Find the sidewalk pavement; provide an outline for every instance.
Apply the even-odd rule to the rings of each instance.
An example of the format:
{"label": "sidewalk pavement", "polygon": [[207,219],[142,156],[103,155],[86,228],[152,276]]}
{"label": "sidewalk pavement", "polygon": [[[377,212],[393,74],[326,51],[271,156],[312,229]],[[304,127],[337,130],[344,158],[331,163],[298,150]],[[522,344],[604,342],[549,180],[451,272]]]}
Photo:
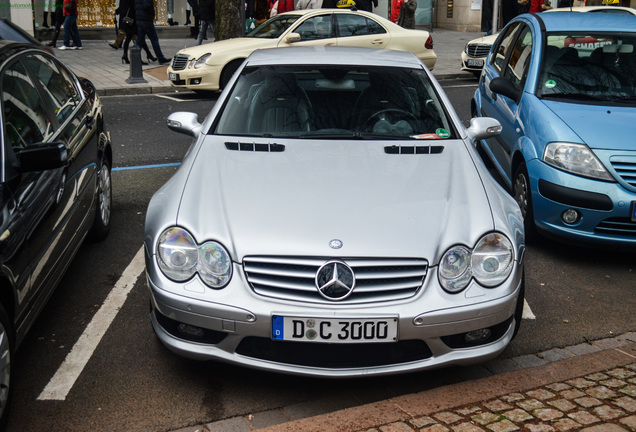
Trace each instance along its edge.
{"label": "sidewalk pavement", "polygon": [[[160,66],[155,62],[143,67],[143,76],[147,83],[129,84],[125,80],[130,77],[130,65],[122,64],[121,57],[123,53],[123,49],[115,50],[108,45],[108,41],[100,40],[83,40],[83,50],[64,50],[54,49],[55,55],[65,64],[80,76],[90,79],[96,87],[99,95],[126,95],[175,92],[167,79],[166,66]],[[441,29],[434,29],[432,33],[435,51],[438,57],[433,72],[438,79],[460,77],[473,78],[472,74],[461,71],[460,60],[460,54],[468,41],[483,35],[482,33],[456,31]],[[196,45],[196,40],[191,39],[160,39],[160,43],[163,54],[171,59],[179,50]],[[142,52],[142,60],[146,62],[146,55]],[[58,46],[62,45],[59,40]]]}

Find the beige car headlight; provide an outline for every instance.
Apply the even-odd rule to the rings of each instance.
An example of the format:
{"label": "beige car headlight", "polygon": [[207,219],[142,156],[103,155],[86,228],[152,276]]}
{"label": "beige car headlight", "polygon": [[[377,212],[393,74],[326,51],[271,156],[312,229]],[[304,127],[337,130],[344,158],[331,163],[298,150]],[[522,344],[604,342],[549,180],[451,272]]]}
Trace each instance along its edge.
{"label": "beige car headlight", "polygon": [[205,65],[205,64],[210,57],[211,57],[211,53],[207,53],[209,54],[206,54],[201,57],[195,62],[194,67],[196,69],[200,68]]}

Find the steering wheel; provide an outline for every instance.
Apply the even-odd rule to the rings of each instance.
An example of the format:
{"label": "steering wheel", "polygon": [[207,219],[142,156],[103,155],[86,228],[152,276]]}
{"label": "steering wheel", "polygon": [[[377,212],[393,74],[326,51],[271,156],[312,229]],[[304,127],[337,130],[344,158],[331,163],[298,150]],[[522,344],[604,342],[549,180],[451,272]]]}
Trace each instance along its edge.
{"label": "steering wheel", "polygon": [[374,126],[378,121],[383,120],[388,121],[393,124],[400,120],[403,120],[407,121],[413,130],[412,133],[416,133],[420,128],[420,121],[412,112],[397,108],[388,108],[376,112],[369,116],[361,125],[359,129],[360,131],[367,132],[372,131]]}

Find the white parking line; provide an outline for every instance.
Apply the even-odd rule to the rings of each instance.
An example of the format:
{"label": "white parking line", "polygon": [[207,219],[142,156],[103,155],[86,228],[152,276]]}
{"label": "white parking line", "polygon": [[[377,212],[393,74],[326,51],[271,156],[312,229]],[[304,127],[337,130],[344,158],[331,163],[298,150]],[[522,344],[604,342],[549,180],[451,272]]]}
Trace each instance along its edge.
{"label": "white parking line", "polygon": [[536,319],[536,317],[533,313],[527,301],[524,298],[524,305],[522,315],[522,319],[528,319],[532,320]]}
{"label": "white parking line", "polygon": [[53,377],[38,397],[37,400],[64,400],[71,389],[107,330],[124,303],[127,297],[144,268],[144,250],[142,246],[121,276],[104,302]]}
{"label": "white parking line", "polygon": [[160,94],[158,94],[154,96],[177,102],[184,102],[187,100],[185,99],[181,99],[174,97],[164,95]]}

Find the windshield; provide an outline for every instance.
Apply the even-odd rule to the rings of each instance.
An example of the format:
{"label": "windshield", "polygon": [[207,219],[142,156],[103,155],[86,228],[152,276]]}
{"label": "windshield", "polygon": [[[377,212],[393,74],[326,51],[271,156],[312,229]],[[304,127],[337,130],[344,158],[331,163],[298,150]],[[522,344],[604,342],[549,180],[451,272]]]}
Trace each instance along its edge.
{"label": "windshield", "polygon": [[392,67],[342,66],[268,66],[264,67],[248,67],[243,70],[221,114],[215,129],[210,133],[226,135],[331,139],[341,138],[402,139],[434,139],[453,138],[455,134],[438,97],[424,70]]}
{"label": "windshield", "polygon": [[584,103],[600,103],[612,102],[632,105],[636,104],[636,54],[633,49],[636,44],[636,34],[595,33],[563,34],[547,34],[547,41],[537,93],[540,97],[555,99],[567,99]]}
{"label": "windshield", "polygon": [[264,22],[253,30],[246,34],[246,37],[273,39],[280,37],[292,24],[300,18],[300,15],[289,15],[278,15]]}

